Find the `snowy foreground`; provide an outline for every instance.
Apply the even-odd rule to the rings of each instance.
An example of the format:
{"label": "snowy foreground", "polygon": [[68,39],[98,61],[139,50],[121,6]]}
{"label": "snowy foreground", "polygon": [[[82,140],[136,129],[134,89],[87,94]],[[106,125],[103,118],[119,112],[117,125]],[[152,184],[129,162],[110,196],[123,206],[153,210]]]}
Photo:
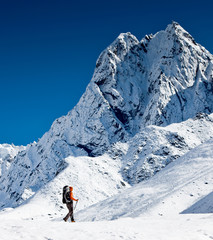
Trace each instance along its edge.
{"label": "snowy foreground", "polygon": [[7,218],[7,216],[1,216],[0,231],[2,240],[15,239],[25,239],[29,240],[34,239],[50,239],[54,240],[61,239],[92,240],[97,239],[101,240],[128,239],[167,240],[187,240],[191,239],[195,240],[206,239],[213,239],[213,229],[212,227],[213,215],[208,214],[206,215],[179,215],[171,217],[143,217],[134,219],[130,218],[122,219],[113,221],[93,222],[65,223],[57,221],[37,220],[36,221],[30,220],[20,220],[16,214],[13,219]]}
{"label": "snowy foreground", "polygon": [[[64,222],[61,220],[68,210],[58,207],[61,203],[54,199],[50,202],[43,192],[38,193],[23,205],[15,209],[6,209],[0,213],[0,239],[53,239],[118,239],[160,239],[164,240],[185,239],[193,239],[197,240],[204,239],[213,239],[213,227],[212,229],[213,215],[213,139],[193,149],[175,162],[170,164],[164,169],[150,179],[135,186],[124,189],[117,195],[111,197],[83,210],[78,211],[75,215],[76,223]],[[67,174],[66,169],[57,177],[58,180]],[[52,185],[57,185],[57,179],[54,179]]]}

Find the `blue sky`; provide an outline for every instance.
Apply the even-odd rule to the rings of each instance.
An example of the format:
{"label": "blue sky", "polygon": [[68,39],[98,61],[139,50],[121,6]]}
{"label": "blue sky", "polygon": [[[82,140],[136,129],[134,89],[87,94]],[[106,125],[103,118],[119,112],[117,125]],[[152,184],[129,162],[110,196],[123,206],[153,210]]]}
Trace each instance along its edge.
{"label": "blue sky", "polygon": [[102,1],[42,0],[6,1],[0,0],[0,28],[1,32],[0,43],[0,81],[1,85],[0,104],[1,108],[0,123],[0,143],[13,143],[17,145],[25,145],[38,139],[48,130],[55,119],[65,114],[76,105],[84,91],[92,76],[98,56],[121,32],[131,32],[140,40],[147,34],[154,33],[165,28],[172,20],[176,21],[192,35],[196,41],[213,53],[213,2],[205,0],[199,2],[195,1],[163,1],[114,0]]}

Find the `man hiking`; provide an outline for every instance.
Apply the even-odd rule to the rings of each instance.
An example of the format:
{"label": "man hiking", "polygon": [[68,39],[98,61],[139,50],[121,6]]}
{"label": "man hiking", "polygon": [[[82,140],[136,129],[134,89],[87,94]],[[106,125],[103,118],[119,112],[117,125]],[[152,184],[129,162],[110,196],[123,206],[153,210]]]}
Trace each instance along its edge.
{"label": "man hiking", "polygon": [[66,221],[70,218],[69,217],[71,218],[71,222],[76,222],[74,221],[73,210],[73,200],[78,202],[78,199],[75,199],[73,196],[73,187],[65,186],[63,189],[63,203],[66,203],[66,205],[69,211],[67,215],[62,219],[66,222],[68,222]]}

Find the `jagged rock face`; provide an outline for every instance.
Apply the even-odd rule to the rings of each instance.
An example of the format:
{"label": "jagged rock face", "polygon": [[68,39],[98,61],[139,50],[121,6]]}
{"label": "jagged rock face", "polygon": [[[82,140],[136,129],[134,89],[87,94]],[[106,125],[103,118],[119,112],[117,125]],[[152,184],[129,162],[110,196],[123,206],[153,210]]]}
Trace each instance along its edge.
{"label": "jagged rock face", "polygon": [[[201,46],[197,44],[191,36],[180,26],[176,23],[173,23],[164,31],[159,32],[153,36],[147,36],[140,42],[130,33],[122,34],[102,53],[97,61],[95,71],[92,79],[85,93],[78,104],[66,117],[66,126],[59,130],[69,144],[83,148],[90,156],[102,154],[112,143],[123,139],[127,136],[135,135],[142,127],[149,125],[165,126],[175,122],[180,122],[195,116],[198,112],[211,113],[213,110],[212,98],[213,86],[213,75],[212,71],[213,67],[213,58],[211,54]],[[54,122],[53,130],[56,124]]]}
{"label": "jagged rock face", "polygon": [[13,145],[7,144],[0,144],[0,179],[3,173],[9,169],[11,164],[13,161],[15,156],[20,152],[25,150],[25,147],[23,146],[16,146],[12,144]]}
{"label": "jagged rock face", "polygon": [[[25,152],[18,154],[10,168],[4,174],[0,180],[0,190],[8,201],[19,203],[23,201],[22,194],[27,187],[35,191],[56,176],[66,165],[64,158],[71,155],[76,156],[84,155],[93,156],[98,156],[111,149],[118,142],[128,142],[134,146],[132,150],[124,156],[124,162],[128,159],[134,159],[134,163],[128,170],[124,164],[124,176],[132,183],[138,182],[155,173],[155,169],[161,169],[174,158],[162,158],[160,166],[155,168],[152,160],[147,160],[150,164],[145,164],[145,155],[137,153],[143,149],[140,145],[143,133],[148,139],[150,131],[143,129],[149,125],[166,126],[172,123],[178,123],[193,117],[199,112],[210,114],[213,110],[213,72],[213,57],[207,50],[195,42],[193,38],[177,23],[172,23],[163,31],[150,35],[139,41],[130,33],[121,34],[107,49],[102,52],[96,64],[94,75],[85,92],[76,106],[68,114],[56,120],[49,131],[36,143],[28,146]],[[165,144],[169,141],[164,133]],[[150,135],[157,138],[159,134]],[[184,153],[188,149],[188,145],[184,149]],[[135,173],[135,163],[138,167]],[[136,154],[131,156],[135,150]],[[143,169],[143,175],[140,170]]]}
{"label": "jagged rock face", "polygon": [[134,36],[129,33],[125,34],[122,34],[102,53],[97,62],[94,76],[92,81],[98,86],[104,98],[112,110],[117,122],[123,126],[126,132],[132,134],[137,132],[139,128],[139,120],[143,112],[147,93],[147,88],[145,80],[145,67],[143,63],[143,59],[144,49],[139,41]]}
{"label": "jagged rock face", "polygon": [[[213,109],[212,102],[212,67],[213,59],[211,54],[201,46],[197,44],[191,36],[177,24],[173,23],[167,27],[166,31],[157,33],[153,39],[147,46],[147,51],[148,59],[154,59],[151,63],[149,68],[149,79],[148,77],[149,87],[148,92],[151,93],[152,98],[149,102],[143,117],[146,125],[152,124],[165,126],[174,122],[180,122],[195,116],[199,112],[211,113]],[[154,48],[155,56],[150,53]],[[158,93],[153,95],[153,91]]]}
{"label": "jagged rock face", "polygon": [[[164,31],[159,32],[153,36],[146,36],[140,43],[129,33],[120,35],[116,41],[103,53],[97,63],[97,68],[93,77],[94,81],[99,87],[103,95],[113,110],[117,118],[130,134],[135,134],[141,126],[148,125],[161,125],[165,126],[174,122],[180,122],[195,116],[197,112],[202,112],[211,113],[213,109],[212,101],[212,69],[213,59],[211,54],[201,46],[197,44],[189,34],[177,24],[173,23]],[[109,68],[105,70],[106,64]]]}
{"label": "jagged rock face", "polygon": [[96,68],[92,79],[80,101],[74,109],[66,116],[61,128],[58,123],[60,119],[53,124],[51,131],[56,131],[66,140],[68,144],[82,148],[89,155],[101,155],[111,144],[130,136],[134,136],[143,127],[149,125],[165,126],[175,122],[180,122],[195,116],[198,112],[211,113],[213,110],[212,91],[213,93],[213,58],[211,54],[201,46],[197,44],[194,40],[181,26],[176,23],[172,23],[163,31],[159,32],[153,36],[147,36],[140,42],[130,33],[122,34],[101,54],[96,64]]}

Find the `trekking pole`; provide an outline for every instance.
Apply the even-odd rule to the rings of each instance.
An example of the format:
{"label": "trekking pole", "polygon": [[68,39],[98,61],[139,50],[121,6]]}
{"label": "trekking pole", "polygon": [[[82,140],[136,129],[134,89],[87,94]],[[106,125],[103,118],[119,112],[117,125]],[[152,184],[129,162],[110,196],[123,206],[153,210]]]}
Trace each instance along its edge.
{"label": "trekking pole", "polygon": [[75,210],[78,202],[77,200],[73,211]]}
{"label": "trekking pole", "polygon": [[73,215],[77,205],[78,200],[77,202],[76,200],[76,203],[72,213],[72,215],[70,215],[70,217],[71,219]]}

